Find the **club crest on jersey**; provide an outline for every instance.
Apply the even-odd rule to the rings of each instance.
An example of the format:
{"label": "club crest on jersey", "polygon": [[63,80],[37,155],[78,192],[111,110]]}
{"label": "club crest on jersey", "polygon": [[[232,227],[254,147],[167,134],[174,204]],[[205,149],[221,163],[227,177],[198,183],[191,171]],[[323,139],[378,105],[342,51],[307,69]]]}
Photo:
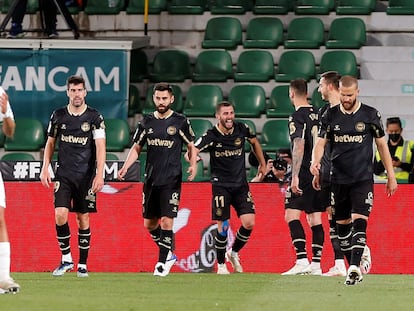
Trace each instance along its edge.
{"label": "club crest on jersey", "polygon": [[365,129],[365,123],[361,122],[357,122],[355,126],[356,131],[361,132],[363,132]]}
{"label": "club crest on jersey", "polygon": [[234,142],[235,146],[239,146],[243,143],[242,142],[240,138],[236,138]]}
{"label": "club crest on jersey", "polygon": [[169,126],[167,129],[167,133],[170,135],[175,135],[177,131],[176,127],[172,126]]}
{"label": "club crest on jersey", "polygon": [[88,132],[90,129],[90,124],[88,122],[84,122],[81,126],[81,130],[84,132]]}

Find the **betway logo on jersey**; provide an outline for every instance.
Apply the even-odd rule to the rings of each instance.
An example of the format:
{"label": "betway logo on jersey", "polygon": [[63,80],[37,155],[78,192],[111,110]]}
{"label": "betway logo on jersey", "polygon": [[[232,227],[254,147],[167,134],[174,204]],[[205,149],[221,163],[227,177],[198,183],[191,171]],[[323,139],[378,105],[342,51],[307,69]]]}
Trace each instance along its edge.
{"label": "betway logo on jersey", "polygon": [[71,135],[67,135],[67,136],[62,134],[61,137],[61,141],[69,143],[79,144],[83,145],[87,145],[86,144],[88,140],[88,137],[78,137]]}
{"label": "betway logo on jersey", "polygon": [[149,139],[147,140],[147,144],[153,146],[159,146],[163,147],[172,148],[174,141],[170,140],[166,140],[155,138],[157,139]]}
{"label": "betway logo on jersey", "polygon": [[222,152],[217,151],[215,152],[215,156],[216,158],[223,157],[240,156],[242,155],[242,148],[238,148],[240,149],[233,150],[229,150],[221,151]]}
{"label": "betway logo on jersey", "polygon": [[345,143],[362,143],[363,141],[363,135],[334,135],[334,142]]}

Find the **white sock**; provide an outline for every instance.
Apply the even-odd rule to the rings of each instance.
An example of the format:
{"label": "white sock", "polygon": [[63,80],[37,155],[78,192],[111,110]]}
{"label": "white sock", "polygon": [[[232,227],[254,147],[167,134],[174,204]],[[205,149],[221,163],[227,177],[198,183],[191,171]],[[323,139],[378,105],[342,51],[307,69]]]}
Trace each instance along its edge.
{"label": "white sock", "polygon": [[345,261],[342,259],[336,259],[335,262],[335,266],[342,268],[345,267]]}
{"label": "white sock", "polygon": [[78,264],[77,267],[80,268],[88,270],[87,269],[87,265],[85,264]]}
{"label": "white sock", "polygon": [[4,280],[5,279],[10,278],[10,242],[0,242],[0,280]]}
{"label": "white sock", "polygon": [[68,262],[72,263],[73,261],[71,254],[71,253],[67,254],[62,255],[62,262]]}
{"label": "white sock", "polygon": [[303,265],[309,265],[309,262],[307,258],[301,258],[303,259],[298,259],[296,260],[296,264]]}
{"label": "white sock", "polygon": [[316,269],[320,269],[321,267],[320,262],[311,262],[311,268],[315,270]]}

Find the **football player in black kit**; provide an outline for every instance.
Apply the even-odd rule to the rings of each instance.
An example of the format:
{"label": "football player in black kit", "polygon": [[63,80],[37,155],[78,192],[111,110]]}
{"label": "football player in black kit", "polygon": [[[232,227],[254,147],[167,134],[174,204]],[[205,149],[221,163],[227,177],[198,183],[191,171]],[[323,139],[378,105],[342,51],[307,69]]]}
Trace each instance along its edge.
{"label": "football player in black kit", "polygon": [[91,234],[89,220],[89,213],[96,213],[96,193],[100,191],[104,184],[104,169],[106,154],[105,126],[103,117],[97,110],[86,105],[85,98],[87,92],[85,88],[85,80],[79,76],[70,76],[67,81],[67,95],[69,99],[69,104],[54,111],[51,116],[47,131],[48,137],[45,147],[43,163],[40,178],[43,185],[48,188],[51,181],[51,176],[49,170],[55,148],[58,144],[58,156],[55,176],[54,193],[55,217],[57,237],[62,256],[60,265],[53,272],[53,276],[62,276],[74,266],[70,249],[70,229],[68,223],[68,212],[75,212],[77,217],[78,229],[79,262],[77,268],[77,277],[88,277],[87,261],[90,245]]}
{"label": "football player in black kit", "polygon": [[144,226],[149,232],[153,240],[159,248],[158,261],[155,266],[154,275],[164,277],[168,275],[177,258],[172,252],[173,232],[173,221],[177,216],[181,191],[182,171],[181,158],[183,145],[185,144],[190,155],[190,163],[188,181],[193,180],[197,170],[196,165],[196,155],[194,151],[194,134],[188,119],[183,115],[173,111],[170,108],[174,100],[173,90],[171,86],[165,83],[157,83],[153,89],[153,99],[156,111],[145,116],[136,129],[133,139],[134,143],[123,166],[118,173],[118,178],[122,181],[128,169],[137,159],[145,144],[147,144],[147,155],[143,193],[143,208]]}
{"label": "football player in black kit", "polygon": [[[211,180],[212,184],[212,219],[217,221],[218,229],[215,239],[215,247],[217,252],[218,274],[229,274],[225,261],[226,257],[233,267],[235,272],[243,272],[238,253],[248,241],[255,223],[255,208],[247,180],[245,164],[245,140],[249,142],[259,162],[259,174],[266,174],[266,164],[259,141],[246,124],[235,121],[235,114],[233,105],[228,102],[222,102],[217,105],[216,112],[217,124],[206,132],[195,144],[197,154],[202,151],[210,151]],[[234,207],[241,221],[241,225],[237,232],[232,249],[226,252],[228,224],[230,216],[230,204]]]}
{"label": "football player in black kit", "polygon": [[[373,192],[373,142],[374,140],[385,167],[389,173],[385,192],[390,196],[397,190],[397,184],[393,169],[392,162],[385,136],[380,114],[375,108],[362,104],[357,98],[359,92],[357,79],[351,76],[343,76],[340,80],[339,88],[341,104],[328,109],[322,117],[320,124],[319,137],[313,151],[311,169],[313,175],[320,175],[321,161],[325,146],[329,140],[331,151],[331,182],[333,197],[333,205],[341,248],[350,264],[345,281],[345,285],[355,285],[362,281],[363,277],[360,266],[361,259],[366,243],[366,232],[368,220],[372,207],[374,197]],[[314,188],[318,189],[321,186],[316,183]]]}
{"label": "football player in black kit", "polygon": [[[313,177],[310,173],[309,169],[313,146],[316,139],[319,124],[317,111],[310,105],[307,99],[307,83],[303,78],[290,81],[289,96],[295,108],[295,112],[289,117],[289,132],[291,141],[292,157],[292,176],[290,186],[286,191],[285,200],[285,220],[288,225],[292,242],[296,253],[296,263],[292,268],[281,275],[300,275],[305,274],[318,275],[322,275],[321,264],[320,266],[322,252],[324,241],[324,233],[321,216],[327,206],[319,205],[317,192],[312,186],[312,181]],[[312,232],[312,259],[310,265],[308,258],[306,248],[306,238],[304,229],[300,219],[302,212],[306,213],[308,223]]]}

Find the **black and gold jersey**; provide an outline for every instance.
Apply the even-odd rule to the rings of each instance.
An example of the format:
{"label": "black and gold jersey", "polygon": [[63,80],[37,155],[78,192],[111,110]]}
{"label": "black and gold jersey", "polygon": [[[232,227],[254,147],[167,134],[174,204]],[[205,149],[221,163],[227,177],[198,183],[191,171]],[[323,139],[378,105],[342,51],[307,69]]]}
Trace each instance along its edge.
{"label": "black and gold jersey", "polygon": [[350,114],[342,110],[340,105],[328,109],[322,118],[319,136],[329,140],[331,148],[331,155],[332,171],[331,182],[338,184],[348,184],[361,181],[373,179],[373,142],[375,138],[379,138],[385,135],[380,113],[374,108],[357,102],[359,106],[356,111]]}
{"label": "black and gold jersey", "polygon": [[182,176],[182,170],[181,159],[183,148],[183,144],[187,145],[194,140],[194,133],[188,120],[184,115],[172,111],[166,118],[159,118],[157,112],[146,115],[138,125],[133,138],[134,142],[142,146],[147,145],[146,172],[145,182],[157,186],[167,185],[181,180]]}
{"label": "black and gold jersey", "polygon": [[47,135],[56,139],[56,146],[58,150],[57,170],[56,175],[63,176],[70,178],[75,174],[94,174],[96,169],[96,148],[94,140],[96,135],[96,131],[100,131],[98,138],[105,138],[105,129],[104,120],[101,114],[95,109],[88,106],[82,114],[78,115],[70,114],[67,106],[57,109],[52,113],[47,130]]}
{"label": "black and gold jersey", "polygon": [[208,151],[210,155],[211,180],[213,184],[225,186],[234,186],[236,187],[247,183],[245,160],[245,147],[246,139],[254,138],[255,135],[245,123],[234,122],[233,131],[229,134],[225,134],[221,131],[219,129],[217,125],[207,131],[202,137],[198,139],[195,145],[201,151]]}

